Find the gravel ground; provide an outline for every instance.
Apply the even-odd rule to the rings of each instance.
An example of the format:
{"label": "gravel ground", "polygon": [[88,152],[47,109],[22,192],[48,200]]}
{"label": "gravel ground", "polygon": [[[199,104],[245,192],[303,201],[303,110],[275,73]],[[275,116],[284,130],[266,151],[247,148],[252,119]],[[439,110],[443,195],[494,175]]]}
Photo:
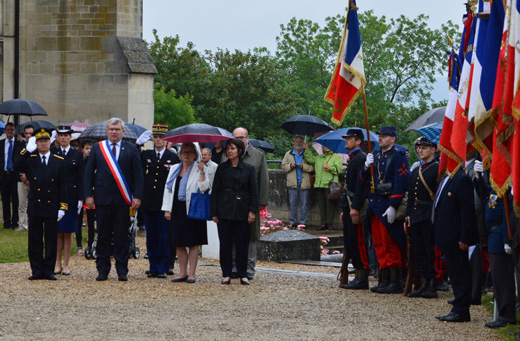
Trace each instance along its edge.
{"label": "gravel ground", "polygon": [[[224,339],[287,340],[291,339],[366,340],[487,340],[499,339],[495,332],[483,326],[491,317],[481,306],[471,307],[472,321],[468,323],[452,324],[437,321],[433,316],[447,313],[451,307],[445,302],[453,296],[449,293],[441,293],[437,300],[407,299],[401,295],[381,295],[365,291],[350,291],[339,289],[336,279],[321,277],[304,277],[280,274],[258,273],[250,286],[242,286],[234,279],[231,285],[220,285],[221,273],[217,262],[205,259],[200,260],[204,264],[197,269],[197,284],[173,283],[168,279],[146,279],[147,259],[130,260],[129,282],[118,282],[113,269],[107,282],[94,281],[97,274],[94,261],[75,256],[71,262],[71,276],[59,276],[58,281],[27,281],[30,271],[29,263],[0,264],[0,339],[14,340],[27,339],[52,340],[101,339],[117,340],[164,339],[183,338],[211,340]],[[330,274],[337,274],[338,268],[259,262],[258,267]],[[143,238],[137,237],[138,246],[143,244]]]}

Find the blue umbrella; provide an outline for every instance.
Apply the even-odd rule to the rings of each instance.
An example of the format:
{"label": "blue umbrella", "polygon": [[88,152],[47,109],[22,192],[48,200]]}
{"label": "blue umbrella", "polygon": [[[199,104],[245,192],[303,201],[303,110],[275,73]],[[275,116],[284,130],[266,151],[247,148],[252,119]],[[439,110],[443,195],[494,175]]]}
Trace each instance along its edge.
{"label": "blue umbrella", "polygon": [[1,136],[4,132],[5,128],[5,124],[4,122],[0,120],[0,134]]}
{"label": "blue umbrella", "polygon": [[443,125],[443,122],[438,122],[425,126],[414,130],[417,132],[421,134],[427,138],[430,141],[438,144],[439,143]]}
{"label": "blue umbrella", "polygon": [[[344,136],[349,129],[357,128],[362,130],[364,137],[364,141],[367,142],[366,133],[366,129],[354,127],[349,128],[342,128],[328,133],[316,139],[315,142],[316,142],[332,150],[333,152],[338,153],[348,154],[348,150],[345,149],[345,139],[341,136]],[[370,136],[371,142],[375,144],[373,151],[379,150],[378,141],[379,136],[370,130]]]}

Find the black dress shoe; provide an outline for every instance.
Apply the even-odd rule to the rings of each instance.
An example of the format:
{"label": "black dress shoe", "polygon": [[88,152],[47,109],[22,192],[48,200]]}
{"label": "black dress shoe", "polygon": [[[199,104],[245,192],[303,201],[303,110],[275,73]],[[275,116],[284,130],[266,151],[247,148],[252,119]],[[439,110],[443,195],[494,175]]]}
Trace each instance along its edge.
{"label": "black dress shoe", "polygon": [[455,300],[456,299],[450,299],[452,300],[448,300],[447,303],[453,305]]}
{"label": "black dress shoe", "polygon": [[222,280],[221,283],[223,285],[227,285],[231,284],[231,279],[227,279],[229,280]]}
{"label": "black dress shoe", "polygon": [[165,273],[157,273],[156,278],[167,278],[167,274]]}
{"label": "black dress shoe", "polygon": [[40,275],[32,275],[28,277],[28,280],[39,280],[44,279],[44,277]]}
{"label": "black dress shoe", "polygon": [[53,274],[51,275],[49,275],[45,276],[45,279],[48,280],[57,280],[57,277]]}
{"label": "black dress shoe", "polygon": [[157,277],[157,273],[148,272],[147,277],[149,278],[153,278]]}
{"label": "black dress shoe", "polygon": [[146,273],[144,274],[149,275],[151,273],[150,270],[148,270],[144,272]]}
{"label": "black dress shoe", "polygon": [[240,279],[240,284],[243,285],[250,285],[250,282],[249,281],[245,281],[242,279]]}
{"label": "black dress shoe", "polygon": [[127,275],[118,275],[118,280],[121,281],[128,281],[128,279]]}
{"label": "black dress shoe", "polygon": [[168,269],[167,275],[171,276],[175,275],[174,274],[173,268],[169,268],[171,269]]}
{"label": "black dress shoe", "polygon": [[446,315],[442,316],[435,317],[441,321],[448,322],[468,322],[471,320],[470,317],[469,313],[467,314],[459,314],[452,312],[451,312]]}
{"label": "black dress shoe", "polygon": [[493,329],[496,328],[500,328],[508,325],[509,324],[515,324],[513,323],[508,322],[501,320],[496,320],[496,321],[485,323],[485,327]]}
{"label": "black dress shoe", "polygon": [[108,278],[109,277],[105,274],[100,274],[96,277],[96,281],[106,281]]}

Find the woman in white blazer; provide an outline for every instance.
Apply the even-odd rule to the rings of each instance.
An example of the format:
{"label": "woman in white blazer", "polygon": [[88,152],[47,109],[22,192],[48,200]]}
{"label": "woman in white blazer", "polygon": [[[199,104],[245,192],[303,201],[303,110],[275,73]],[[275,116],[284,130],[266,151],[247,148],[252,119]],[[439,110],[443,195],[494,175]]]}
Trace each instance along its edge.
{"label": "woman in white blazer", "polygon": [[[188,216],[192,193],[196,193],[199,189],[201,193],[211,189],[212,184],[204,169],[199,169],[197,160],[199,155],[196,148],[193,143],[184,143],[181,147],[179,154],[181,162],[175,165],[171,168],[166,182],[163,200],[162,209],[165,213],[165,217],[172,224],[173,244],[176,248],[177,255],[179,262],[180,274],[171,281],[174,282],[182,282],[195,283],[196,279],[195,274],[198,260],[199,246],[208,244],[206,220],[189,219]],[[188,261],[190,265],[189,274],[188,271]],[[188,248],[189,252],[185,249]]]}

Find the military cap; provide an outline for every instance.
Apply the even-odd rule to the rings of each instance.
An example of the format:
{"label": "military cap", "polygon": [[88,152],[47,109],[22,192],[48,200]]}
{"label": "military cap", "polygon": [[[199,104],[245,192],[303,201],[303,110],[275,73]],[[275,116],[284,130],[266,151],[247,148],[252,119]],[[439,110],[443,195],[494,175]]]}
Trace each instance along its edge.
{"label": "military cap", "polygon": [[362,141],[364,141],[364,135],[362,130],[360,129],[354,128],[350,128],[352,129],[348,129],[346,133],[342,138],[353,137],[355,137],[361,140]]}
{"label": "military cap", "polygon": [[428,140],[425,136],[420,136],[422,137],[417,138],[415,142],[415,146],[419,146],[420,145],[433,147],[437,149],[437,144]]}
{"label": "military cap", "polygon": [[397,131],[396,127],[390,126],[382,126],[380,130],[376,133],[380,135],[382,134],[385,135],[389,135],[395,137],[397,137]]}
{"label": "military cap", "polygon": [[41,128],[34,131],[33,136],[37,139],[35,140],[46,139],[50,139],[51,135],[50,136],[51,131],[49,129],[43,128]]}
{"label": "military cap", "polygon": [[152,129],[152,134],[155,135],[164,135],[168,130],[168,125],[162,124],[153,124]]}
{"label": "military cap", "polygon": [[73,131],[71,126],[63,125],[58,125],[56,129],[58,134],[72,134]]}

